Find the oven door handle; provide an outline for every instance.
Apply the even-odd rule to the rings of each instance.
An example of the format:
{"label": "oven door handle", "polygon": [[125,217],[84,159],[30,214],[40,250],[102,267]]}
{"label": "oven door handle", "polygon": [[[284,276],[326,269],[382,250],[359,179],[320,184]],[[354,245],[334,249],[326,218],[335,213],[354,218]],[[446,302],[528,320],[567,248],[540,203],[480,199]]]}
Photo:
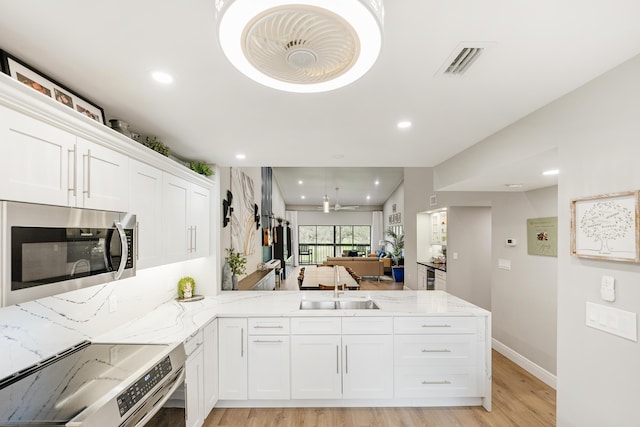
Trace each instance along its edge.
{"label": "oven door handle", "polygon": [[119,234],[121,246],[121,259],[120,264],[117,271],[113,273],[114,280],[119,280],[123,273],[124,273],[129,255],[129,251],[125,231],[122,225],[119,221],[115,221],[114,225],[117,230]]}

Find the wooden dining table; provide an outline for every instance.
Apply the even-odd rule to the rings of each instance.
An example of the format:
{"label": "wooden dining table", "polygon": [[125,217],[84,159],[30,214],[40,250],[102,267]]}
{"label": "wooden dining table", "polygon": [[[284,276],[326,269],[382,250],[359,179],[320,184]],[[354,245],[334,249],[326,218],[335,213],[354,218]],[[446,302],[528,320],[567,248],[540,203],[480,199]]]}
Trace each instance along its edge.
{"label": "wooden dining table", "polygon": [[[319,285],[321,284],[331,286],[333,287],[335,283],[335,274],[333,266],[320,266],[316,267],[309,267],[305,268],[304,277],[299,290],[319,290]],[[338,287],[343,287],[350,289],[358,289],[359,285],[355,279],[351,276],[343,266],[337,266],[339,276]]]}

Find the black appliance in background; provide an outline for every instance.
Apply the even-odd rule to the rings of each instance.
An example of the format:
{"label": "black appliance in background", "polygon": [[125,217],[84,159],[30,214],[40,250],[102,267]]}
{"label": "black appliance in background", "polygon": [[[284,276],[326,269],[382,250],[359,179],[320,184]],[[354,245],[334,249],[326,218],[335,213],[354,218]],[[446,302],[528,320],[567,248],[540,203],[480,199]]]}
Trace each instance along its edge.
{"label": "black appliance in background", "polygon": [[291,227],[279,225],[275,227],[274,251],[274,259],[281,260],[282,278],[286,279],[290,273],[292,268],[292,261],[287,262],[292,255],[291,232]]}

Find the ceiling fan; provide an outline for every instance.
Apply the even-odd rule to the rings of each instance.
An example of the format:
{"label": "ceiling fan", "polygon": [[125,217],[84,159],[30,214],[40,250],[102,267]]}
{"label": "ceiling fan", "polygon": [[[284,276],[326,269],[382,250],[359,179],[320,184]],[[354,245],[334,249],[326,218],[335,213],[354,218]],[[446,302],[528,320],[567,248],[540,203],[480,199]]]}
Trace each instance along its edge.
{"label": "ceiling fan", "polygon": [[[333,208],[334,211],[347,210],[354,210],[358,208],[360,206],[355,205],[351,206],[344,206],[340,205],[338,201],[338,197],[339,187],[336,187],[336,200],[335,204]],[[323,206],[317,208],[319,209],[323,209],[325,213],[329,212],[330,208],[330,202],[329,198],[326,194],[323,198]]]}

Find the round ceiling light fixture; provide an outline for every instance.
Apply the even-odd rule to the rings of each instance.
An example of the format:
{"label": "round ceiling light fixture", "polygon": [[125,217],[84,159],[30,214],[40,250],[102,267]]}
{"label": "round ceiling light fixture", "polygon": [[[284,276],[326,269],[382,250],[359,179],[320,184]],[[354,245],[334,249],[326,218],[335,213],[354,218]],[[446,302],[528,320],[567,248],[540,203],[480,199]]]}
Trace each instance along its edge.
{"label": "round ceiling light fixture", "polygon": [[382,0],[299,0],[292,3],[292,0],[217,0],[216,5],[219,27],[219,39],[222,50],[228,59],[239,71],[260,84],[284,91],[304,93],[324,92],[346,86],[363,76],[376,62],[382,45],[383,9]]}

